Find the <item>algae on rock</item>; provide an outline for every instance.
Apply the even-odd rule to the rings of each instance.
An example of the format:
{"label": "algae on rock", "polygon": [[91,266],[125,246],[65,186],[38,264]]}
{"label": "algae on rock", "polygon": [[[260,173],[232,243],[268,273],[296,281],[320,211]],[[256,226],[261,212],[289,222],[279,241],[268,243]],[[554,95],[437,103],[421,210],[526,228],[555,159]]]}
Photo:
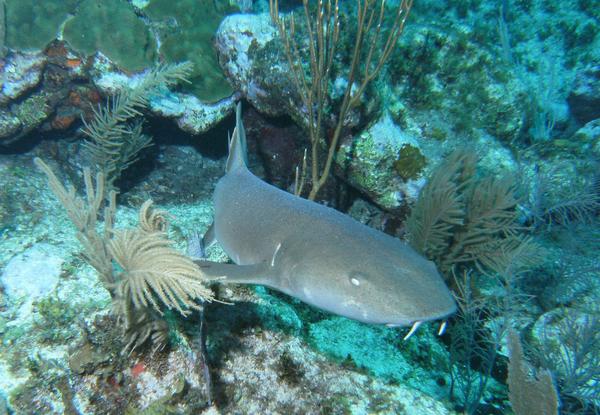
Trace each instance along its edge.
{"label": "algae on rock", "polygon": [[389,114],[386,114],[363,132],[343,141],[337,153],[335,163],[338,170],[342,171],[346,181],[365,194],[380,207],[387,210],[394,210],[401,209],[416,199],[430,155],[425,151],[416,137],[395,125]]}
{"label": "algae on rock", "polygon": [[216,102],[231,95],[233,91],[220,68],[213,45],[213,38],[221,21],[226,14],[237,11],[225,1],[191,0],[182,0],[175,2],[168,0],[152,0],[144,10],[157,27],[161,38],[160,55],[170,62],[191,61],[194,65],[194,70],[190,78],[191,83],[187,89],[202,100],[209,102]]}
{"label": "algae on rock", "polygon": [[6,0],[6,46],[19,50],[42,49],[50,42],[56,38],[60,24],[66,20],[69,14],[73,12],[78,2],[77,0],[57,0],[53,1],[49,0],[40,1],[36,0]]}
{"label": "algae on rock", "polygon": [[153,65],[156,55],[156,47],[154,39],[143,21],[137,16],[129,3],[124,0],[104,0],[100,2],[96,0],[84,0],[80,5],[76,16],[67,22],[64,29],[64,38],[77,50],[88,55],[100,51],[120,66],[129,70],[140,70]]}

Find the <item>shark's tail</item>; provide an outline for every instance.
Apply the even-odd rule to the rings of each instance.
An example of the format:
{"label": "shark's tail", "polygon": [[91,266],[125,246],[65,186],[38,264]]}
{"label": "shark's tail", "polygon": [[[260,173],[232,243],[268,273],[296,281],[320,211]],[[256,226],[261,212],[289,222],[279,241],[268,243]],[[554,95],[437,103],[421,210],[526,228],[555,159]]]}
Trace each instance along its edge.
{"label": "shark's tail", "polygon": [[241,102],[238,102],[236,109],[236,126],[229,140],[229,154],[226,166],[226,173],[239,168],[246,168],[247,164],[247,154],[246,137],[244,127],[242,121],[241,106]]}

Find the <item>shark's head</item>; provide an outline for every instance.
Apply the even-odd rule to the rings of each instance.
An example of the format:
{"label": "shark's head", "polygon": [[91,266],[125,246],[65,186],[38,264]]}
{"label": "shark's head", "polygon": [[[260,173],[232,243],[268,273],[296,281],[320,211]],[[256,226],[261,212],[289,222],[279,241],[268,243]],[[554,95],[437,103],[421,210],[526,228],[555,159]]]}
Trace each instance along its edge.
{"label": "shark's head", "polygon": [[426,321],[444,319],[456,311],[456,305],[452,295],[432,262],[424,258],[407,245],[396,239],[375,231],[356,237],[337,238],[338,243],[334,245],[312,247],[310,260],[304,261],[293,269],[294,275],[290,275],[290,283],[301,281],[310,282],[302,287],[295,287],[296,296],[302,291],[301,297],[307,302],[334,313],[367,323],[385,324],[389,326],[407,326]]}

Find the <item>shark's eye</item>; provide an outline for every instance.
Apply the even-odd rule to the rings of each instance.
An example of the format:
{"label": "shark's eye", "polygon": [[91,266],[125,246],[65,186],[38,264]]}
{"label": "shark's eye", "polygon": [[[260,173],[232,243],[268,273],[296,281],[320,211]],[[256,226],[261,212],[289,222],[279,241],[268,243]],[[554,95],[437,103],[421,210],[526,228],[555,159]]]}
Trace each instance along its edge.
{"label": "shark's eye", "polygon": [[362,281],[364,278],[363,274],[362,274],[358,272],[354,272],[350,275],[349,279],[350,283],[354,286],[358,287],[360,286]]}

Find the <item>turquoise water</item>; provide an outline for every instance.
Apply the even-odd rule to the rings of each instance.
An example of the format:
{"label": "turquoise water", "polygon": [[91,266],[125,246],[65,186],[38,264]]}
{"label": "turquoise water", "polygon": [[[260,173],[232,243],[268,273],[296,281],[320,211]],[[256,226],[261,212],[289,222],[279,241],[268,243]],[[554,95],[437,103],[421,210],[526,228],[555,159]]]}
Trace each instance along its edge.
{"label": "turquoise water", "polygon": [[[0,413],[29,414],[456,414],[596,414],[600,407],[600,224],[600,4],[597,0],[411,1],[329,2],[280,2],[278,16],[266,1],[45,1],[0,0]],[[259,223],[262,211],[241,203],[216,204],[212,195],[227,166],[229,136],[241,132],[234,115],[236,104],[241,101],[249,170],[268,184],[337,210],[410,246],[411,260],[387,273],[396,256],[364,271],[360,266],[379,256],[366,249],[349,259],[336,247],[350,247],[349,237],[315,252],[306,244],[333,236],[328,220],[316,216],[304,233],[289,225],[297,202]],[[206,236],[216,213],[238,224],[231,237],[247,242],[237,251],[217,226],[215,245]],[[247,276],[247,263],[266,266],[253,278],[268,285],[227,283],[227,277]],[[434,311],[449,292],[458,306],[450,315]],[[406,316],[401,328],[371,323],[380,311],[392,324]],[[264,234],[252,240],[253,225],[273,230]],[[280,260],[291,257],[278,274],[268,273]],[[230,268],[210,268],[199,260],[230,264]],[[331,312],[312,306],[325,298]],[[359,322],[349,309],[364,312]]]}

